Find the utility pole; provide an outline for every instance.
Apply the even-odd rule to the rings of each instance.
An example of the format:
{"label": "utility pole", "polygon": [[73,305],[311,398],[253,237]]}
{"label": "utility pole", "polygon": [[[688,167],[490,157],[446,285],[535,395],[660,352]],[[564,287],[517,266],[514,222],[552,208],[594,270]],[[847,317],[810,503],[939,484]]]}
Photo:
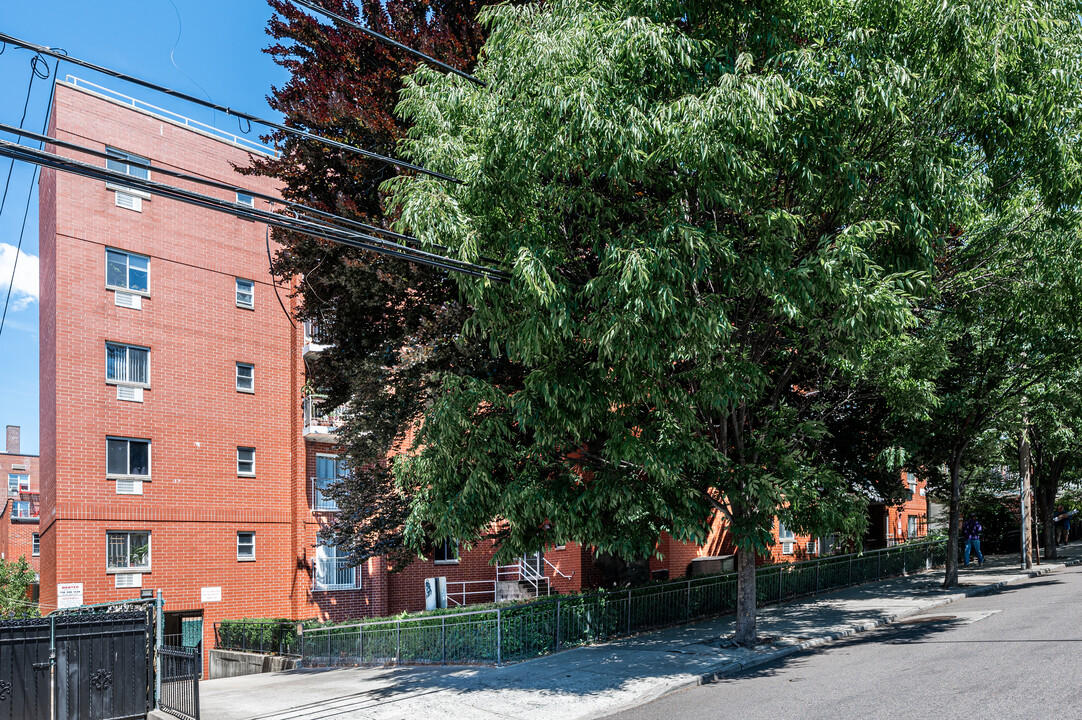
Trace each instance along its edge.
{"label": "utility pole", "polygon": [[1031,569],[1033,565],[1032,558],[1032,519],[1031,452],[1026,421],[1024,415],[1019,446],[1020,488],[1021,520],[1021,568],[1026,569]]}

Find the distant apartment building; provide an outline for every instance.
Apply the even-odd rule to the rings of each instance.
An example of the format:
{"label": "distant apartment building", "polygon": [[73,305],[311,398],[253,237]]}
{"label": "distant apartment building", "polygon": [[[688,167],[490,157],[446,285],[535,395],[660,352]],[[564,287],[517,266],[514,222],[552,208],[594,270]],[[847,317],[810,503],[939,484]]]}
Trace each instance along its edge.
{"label": "distant apartment building", "polygon": [[[318,395],[306,391],[305,362],[327,350],[316,327],[292,321],[290,287],[277,287],[268,270],[268,255],[276,250],[264,225],[150,195],[125,185],[42,170],[40,187],[40,315],[41,459],[10,454],[1,469],[8,477],[8,506],[18,503],[7,527],[7,547],[40,547],[40,598],[43,612],[70,605],[117,601],[162,591],[165,602],[167,635],[199,637],[211,648],[215,621],[249,617],[344,619],[422,609],[430,602],[426,579],[445,578],[447,604],[471,604],[519,593],[569,592],[596,585],[600,576],[591,550],[571,542],[502,566],[492,565],[493,546],[486,542],[465,553],[450,539],[400,573],[391,574],[382,557],[352,567],[345,552],[319,543],[317,535],[338,509],[326,489],[344,473],[335,442],[340,418],[319,412]],[[277,192],[272,180],[238,174],[263,147],[81,80],[57,81],[50,123],[50,136],[97,149],[110,157],[103,162],[57,146],[46,149],[131,176],[168,182],[241,205],[268,209],[268,203],[245,193],[209,188],[167,177],[157,178],[151,166],[165,167],[272,196]],[[658,577],[681,577],[699,560],[733,552],[724,524],[716,520],[710,540],[700,547],[663,536],[649,568]],[[802,539],[800,553],[780,551],[779,560],[827,551]]]}
{"label": "distant apartment building", "polygon": [[[5,451],[0,454],[0,476],[6,483],[3,503],[0,507],[0,559],[12,561],[25,557],[36,573],[40,573],[39,548],[40,473],[38,456],[23,454],[21,450],[21,427],[9,425],[5,429]],[[38,585],[32,588],[32,599],[37,600]]]}

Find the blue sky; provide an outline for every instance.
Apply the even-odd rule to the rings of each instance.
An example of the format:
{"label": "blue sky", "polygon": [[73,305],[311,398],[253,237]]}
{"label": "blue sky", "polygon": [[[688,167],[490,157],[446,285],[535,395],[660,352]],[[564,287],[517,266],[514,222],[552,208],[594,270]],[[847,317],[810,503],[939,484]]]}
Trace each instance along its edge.
{"label": "blue sky", "polygon": [[[33,0],[22,2],[5,0],[0,32],[40,45],[65,49],[70,55],[223,105],[276,120],[265,99],[272,85],[283,85],[289,76],[261,51],[272,40],[264,31],[271,12],[264,0]],[[0,339],[0,425],[22,425],[22,452],[38,453],[39,435],[37,258],[38,254],[37,195],[34,188],[8,313]],[[33,167],[15,165],[0,222],[0,313],[7,291],[27,199],[34,178]],[[9,45],[0,56],[0,122],[18,125],[31,75],[29,52]],[[74,75],[232,132],[238,132],[237,119],[174,100],[70,65],[62,65],[59,76]],[[34,80],[24,127],[40,132],[45,120],[52,77]],[[0,193],[8,177],[9,161],[0,159]]]}

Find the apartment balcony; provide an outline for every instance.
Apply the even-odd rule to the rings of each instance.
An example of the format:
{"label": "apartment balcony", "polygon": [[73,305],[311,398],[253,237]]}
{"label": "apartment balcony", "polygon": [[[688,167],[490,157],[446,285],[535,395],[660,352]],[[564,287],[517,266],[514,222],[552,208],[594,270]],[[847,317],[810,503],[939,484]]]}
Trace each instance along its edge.
{"label": "apartment balcony", "polygon": [[344,423],[345,411],[341,408],[328,412],[321,411],[320,405],[327,398],[321,395],[309,394],[303,401],[303,435],[306,440],[321,442],[333,443],[337,441],[337,432]]}
{"label": "apartment balcony", "polygon": [[337,501],[328,494],[329,487],[333,484],[339,481],[339,478],[323,478],[313,477],[311,480],[311,506],[312,512],[338,512]]}
{"label": "apartment balcony", "polygon": [[12,501],[11,518],[12,522],[17,522],[38,523],[40,514],[39,505],[39,492],[20,491],[18,496],[22,499]]}
{"label": "apartment balcony", "polygon": [[305,320],[303,324],[304,330],[303,355],[307,360],[315,356],[332,346],[325,338],[322,333],[319,324],[311,320]]}
{"label": "apartment balcony", "polygon": [[356,568],[349,565],[349,556],[332,556],[330,557],[318,557],[313,562],[313,582],[312,589],[316,591],[349,590],[358,588]]}

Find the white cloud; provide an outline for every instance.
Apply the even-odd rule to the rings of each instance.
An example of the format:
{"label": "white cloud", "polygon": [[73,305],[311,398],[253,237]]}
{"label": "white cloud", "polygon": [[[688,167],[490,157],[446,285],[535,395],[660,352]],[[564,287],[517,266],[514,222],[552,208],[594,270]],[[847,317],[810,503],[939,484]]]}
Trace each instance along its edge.
{"label": "white cloud", "polygon": [[[39,300],[39,257],[18,250],[18,262],[15,271],[9,311],[21,311]],[[0,309],[8,292],[8,285],[12,278],[12,268],[16,255],[16,246],[0,242]]]}

